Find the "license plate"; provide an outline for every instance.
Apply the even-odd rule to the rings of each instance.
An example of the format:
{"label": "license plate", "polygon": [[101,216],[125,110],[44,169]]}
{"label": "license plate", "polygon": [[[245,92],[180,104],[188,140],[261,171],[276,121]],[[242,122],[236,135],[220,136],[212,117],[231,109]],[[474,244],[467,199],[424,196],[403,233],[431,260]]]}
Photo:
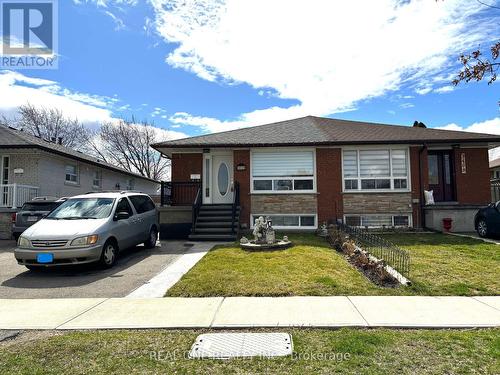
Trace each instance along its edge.
{"label": "license plate", "polygon": [[38,221],[39,217],[37,216],[28,216],[27,221],[30,222],[34,222]]}
{"label": "license plate", "polygon": [[54,258],[52,253],[41,253],[39,254],[37,254],[37,262],[40,263],[52,263]]}

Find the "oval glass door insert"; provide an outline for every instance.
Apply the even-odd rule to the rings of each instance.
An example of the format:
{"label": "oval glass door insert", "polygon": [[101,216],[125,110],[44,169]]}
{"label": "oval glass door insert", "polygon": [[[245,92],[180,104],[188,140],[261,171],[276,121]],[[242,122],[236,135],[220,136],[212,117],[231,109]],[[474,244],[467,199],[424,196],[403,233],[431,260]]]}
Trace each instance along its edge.
{"label": "oval glass door insert", "polygon": [[219,165],[217,181],[218,181],[218,188],[221,195],[221,196],[225,196],[227,194],[229,185],[229,171],[227,165],[223,162]]}

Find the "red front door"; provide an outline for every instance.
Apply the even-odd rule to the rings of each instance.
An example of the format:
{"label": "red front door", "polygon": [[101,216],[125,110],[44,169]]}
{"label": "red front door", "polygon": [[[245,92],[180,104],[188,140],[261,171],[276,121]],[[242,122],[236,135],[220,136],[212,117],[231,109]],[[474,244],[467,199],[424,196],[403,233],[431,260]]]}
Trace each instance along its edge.
{"label": "red front door", "polygon": [[429,189],[433,191],[434,199],[437,202],[455,201],[455,186],[454,165],[453,156],[451,151],[429,151],[428,155],[429,185]]}

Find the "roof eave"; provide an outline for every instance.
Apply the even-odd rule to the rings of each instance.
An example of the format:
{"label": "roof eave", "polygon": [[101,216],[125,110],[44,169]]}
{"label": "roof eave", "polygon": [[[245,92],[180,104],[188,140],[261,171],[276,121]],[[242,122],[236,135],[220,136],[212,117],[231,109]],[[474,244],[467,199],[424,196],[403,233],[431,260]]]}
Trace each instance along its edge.
{"label": "roof eave", "polygon": [[38,149],[61,156],[76,160],[103,168],[109,170],[119,173],[122,173],[133,177],[138,178],[152,182],[156,183],[160,183],[160,182],[150,178],[121,169],[117,167],[108,166],[103,164],[82,158],[75,155],[68,154],[48,147],[44,147],[40,145],[33,144],[29,145],[24,144],[22,145],[0,145],[0,149],[16,148],[33,149]]}
{"label": "roof eave", "polygon": [[476,143],[483,143],[492,144],[492,147],[500,146],[500,137],[496,138],[480,138],[458,139],[452,139],[440,140],[436,139],[432,140],[427,139],[405,140],[369,140],[347,141],[335,141],[313,142],[281,143],[269,143],[265,144],[257,143],[232,143],[202,144],[198,143],[186,144],[158,144],[152,145],[153,148],[160,152],[164,149],[177,149],[216,148],[267,147],[291,147],[332,146],[355,145],[362,145],[371,144],[375,145],[386,144],[445,144]]}

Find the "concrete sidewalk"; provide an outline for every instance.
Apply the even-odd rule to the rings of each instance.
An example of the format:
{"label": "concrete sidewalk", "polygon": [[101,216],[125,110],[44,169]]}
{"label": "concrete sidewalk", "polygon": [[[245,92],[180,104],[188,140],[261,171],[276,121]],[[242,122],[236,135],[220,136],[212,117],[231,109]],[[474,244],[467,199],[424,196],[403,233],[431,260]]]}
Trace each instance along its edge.
{"label": "concrete sidewalk", "polygon": [[264,297],[164,298],[105,298],[85,299],[0,299],[0,329],[62,329],[173,328],[239,328],[262,327],[381,327],[438,328],[500,327],[500,297],[452,297],[386,296],[353,297],[333,296],[331,297],[282,297],[278,298]]}

